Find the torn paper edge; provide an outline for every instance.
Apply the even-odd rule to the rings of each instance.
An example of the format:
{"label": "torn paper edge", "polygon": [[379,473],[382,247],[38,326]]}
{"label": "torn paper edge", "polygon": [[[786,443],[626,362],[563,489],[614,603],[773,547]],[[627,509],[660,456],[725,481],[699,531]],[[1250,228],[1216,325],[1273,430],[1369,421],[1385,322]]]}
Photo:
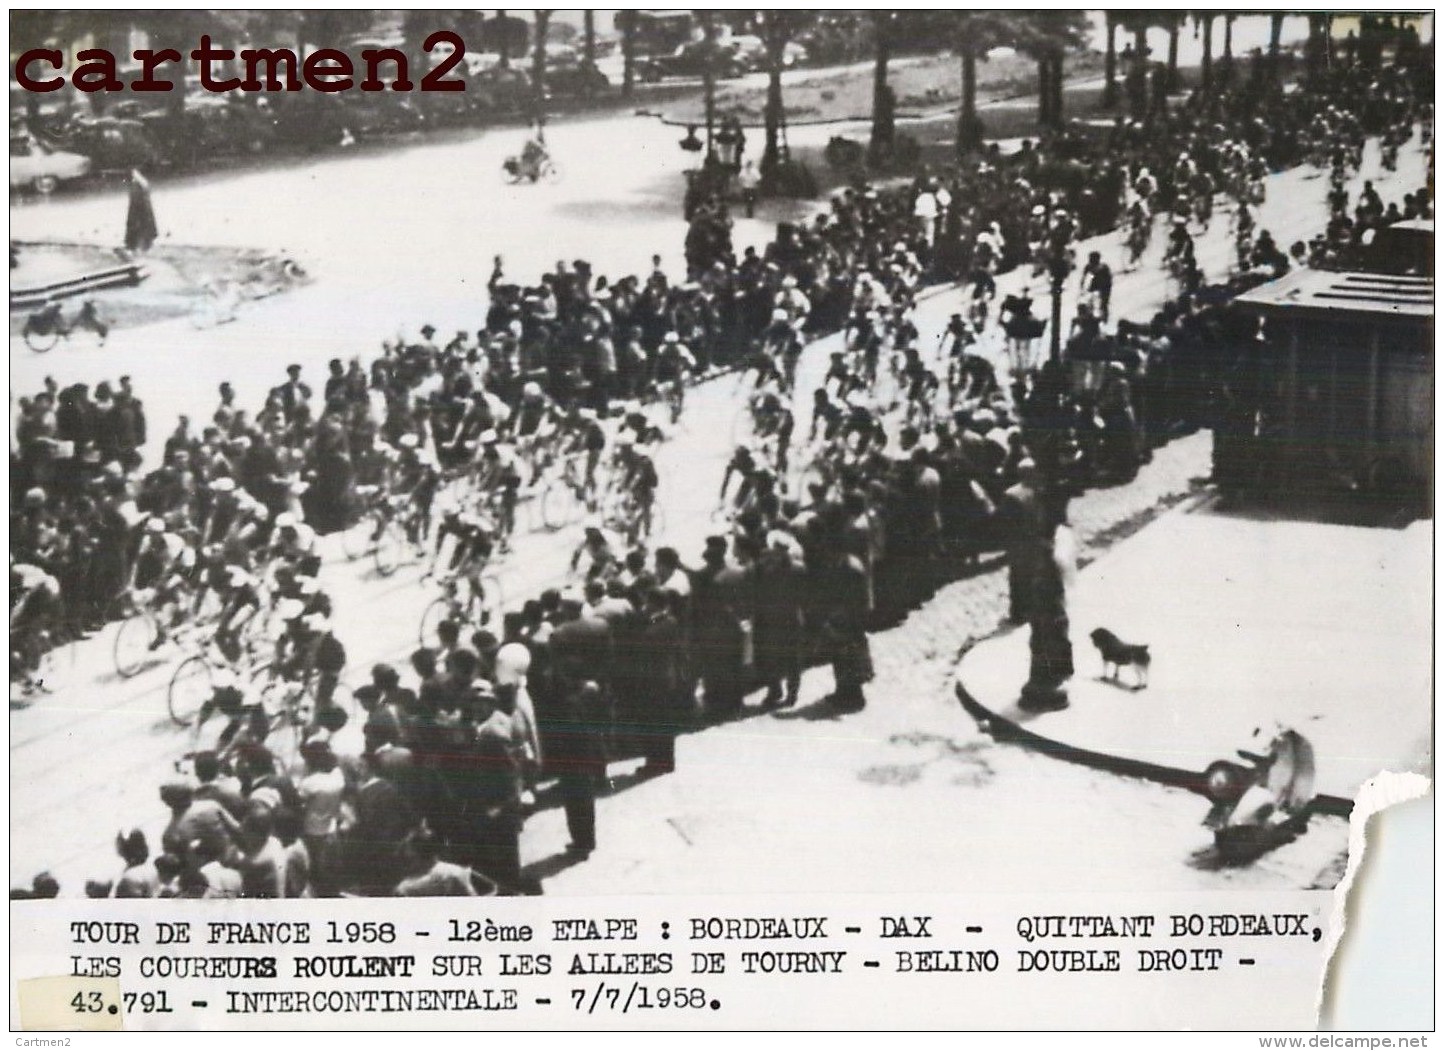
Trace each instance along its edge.
{"label": "torn paper edge", "polygon": [[1335,889],[1322,962],[1315,1006],[1315,1028],[1321,1025],[1333,961],[1347,929],[1347,915],[1350,893],[1365,856],[1367,823],[1375,815],[1391,807],[1426,796],[1432,788],[1432,779],[1417,773],[1383,771],[1365,783],[1356,796],[1350,818],[1348,853],[1345,873]]}

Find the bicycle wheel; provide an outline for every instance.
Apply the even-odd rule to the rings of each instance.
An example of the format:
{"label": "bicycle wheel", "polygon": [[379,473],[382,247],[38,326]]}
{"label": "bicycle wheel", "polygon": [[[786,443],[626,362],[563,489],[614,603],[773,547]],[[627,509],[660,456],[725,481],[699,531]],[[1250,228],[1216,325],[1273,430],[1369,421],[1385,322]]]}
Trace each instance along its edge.
{"label": "bicycle wheel", "polygon": [[500,631],[500,627],[505,610],[505,595],[503,583],[498,573],[488,572],[481,577],[482,595],[481,625],[496,633]]}
{"label": "bicycle wheel", "polygon": [[403,528],[395,522],[388,522],[383,528],[376,540],[372,553],[377,571],[381,576],[390,576],[395,572],[406,558],[409,544]]}
{"label": "bicycle wheel", "polygon": [[171,678],[167,692],[167,701],[170,718],[179,728],[191,727],[212,691],[211,668],[209,662],[199,655],[193,655],[180,663]]}
{"label": "bicycle wheel", "polygon": [[755,422],[751,405],[749,401],[743,405],[734,416],[731,433],[731,444],[734,448],[740,445],[748,444],[755,433]]}
{"label": "bicycle wheel", "polygon": [[153,618],[146,612],[138,612],[131,615],[120,624],[113,643],[113,660],[117,673],[123,678],[131,678],[158,659],[156,649],[152,648],[156,633],[156,628]]}
{"label": "bicycle wheel", "polygon": [[340,547],[348,561],[355,561],[372,551],[378,524],[376,516],[358,508],[349,525],[341,530]]}
{"label": "bicycle wheel", "polygon": [[444,596],[439,596],[426,606],[421,619],[418,636],[420,645],[435,650],[439,649],[440,641],[437,631],[440,624],[452,617],[452,607],[450,601]]}
{"label": "bicycle wheel", "polygon": [[52,349],[58,343],[60,336],[57,329],[52,328],[42,331],[27,324],[24,330],[24,339],[28,347],[35,353],[45,353]]}
{"label": "bicycle wheel", "polygon": [[556,183],[560,181],[563,173],[559,165],[554,161],[549,159],[543,164],[541,172],[541,178],[545,181],[551,183]]}
{"label": "bicycle wheel", "polygon": [[550,531],[557,531],[575,520],[581,507],[574,488],[563,478],[553,478],[547,482],[540,496],[541,519],[544,527]]}

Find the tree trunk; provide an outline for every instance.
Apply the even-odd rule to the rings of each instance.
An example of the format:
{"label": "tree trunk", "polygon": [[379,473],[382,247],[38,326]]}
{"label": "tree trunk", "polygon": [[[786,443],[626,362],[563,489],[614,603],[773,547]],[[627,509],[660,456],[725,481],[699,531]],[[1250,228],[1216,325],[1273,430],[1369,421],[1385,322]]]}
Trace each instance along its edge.
{"label": "tree trunk", "polygon": [[1280,46],[1284,15],[1280,13],[1270,14],[1270,35],[1268,49],[1268,72],[1271,79],[1277,80],[1280,73]]}
{"label": "tree trunk", "polygon": [[506,29],[507,21],[507,14],[505,10],[497,10],[497,48],[499,59],[499,65],[503,68],[510,67],[510,59],[509,36]]}
{"label": "tree trunk", "polygon": [[583,58],[589,64],[595,64],[596,58],[596,46],[595,13],[593,9],[584,9],[583,40]]}
{"label": "tree trunk", "polygon": [[977,115],[976,96],[977,82],[976,55],[971,46],[964,45],[961,56],[962,74],[961,96],[957,136],[957,153],[961,156],[981,145],[982,139],[982,127]]}
{"label": "tree trunk", "polygon": [[535,22],[535,37],[532,59],[532,84],[536,122],[543,125],[546,115],[546,88],[545,84],[547,53],[546,42],[551,10],[535,10],[534,14]]}
{"label": "tree trunk", "polygon": [[704,36],[704,54],[703,77],[706,134],[704,163],[711,163],[714,158],[715,107],[716,89],[716,41],[715,16],[713,12],[704,11],[699,13]]}
{"label": "tree trunk", "polygon": [[1225,27],[1223,45],[1222,65],[1223,69],[1223,79],[1226,84],[1232,80],[1234,60],[1233,51],[1233,24],[1235,16],[1231,14],[1224,14]]}
{"label": "tree trunk", "polygon": [[621,46],[623,61],[623,73],[622,96],[629,99],[633,96],[635,86],[635,66],[636,32],[635,10],[622,10],[619,15],[621,19]]}
{"label": "tree trunk", "polygon": [[1178,60],[1178,54],[1180,30],[1179,20],[1175,17],[1169,26],[1168,61],[1166,82],[1170,91],[1176,91],[1179,83]]}
{"label": "tree trunk", "polygon": [[1212,84],[1212,78],[1213,14],[1204,14],[1201,18],[1201,23],[1203,39],[1200,76],[1201,80],[1201,91],[1204,96],[1211,94]]}
{"label": "tree trunk", "polygon": [[1116,106],[1118,92],[1116,75],[1117,69],[1116,31],[1118,27],[1115,17],[1110,11],[1104,14],[1106,19],[1105,84],[1102,100],[1102,107],[1111,109]]}
{"label": "tree trunk", "polygon": [[873,18],[876,38],[875,45],[873,108],[869,153],[875,164],[892,153],[895,135],[895,117],[891,90],[888,83],[888,70],[891,54],[890,13],[874,13]]}
{"label": "tree trunk", "polygon": [[1053,93],[1052,116],[1056,127],[1061,129],[1065,122],[1064,85],[1064,57],[1061,52],[1053,55],[1053,73],[1051,86]]}
{"label": "tree trunk", "polygon": [[1048,57],[1040,57],[1037,62],[1038,76],[1038,114],[1037,121],[1040,127],[1049,127],[1052,123],[1052,111],[1053,93],[1051,87],[1051,63]]}
{"label": "tree trunk", "polygon": [[783,114],[782,69],[782,57],[780,53],[774,54],[769,51],[768,86],[764,113],[765,135],[764,152],[761,160],[760,171],[764,178],[770,180],[778,167],[780,159],[780,131]]}

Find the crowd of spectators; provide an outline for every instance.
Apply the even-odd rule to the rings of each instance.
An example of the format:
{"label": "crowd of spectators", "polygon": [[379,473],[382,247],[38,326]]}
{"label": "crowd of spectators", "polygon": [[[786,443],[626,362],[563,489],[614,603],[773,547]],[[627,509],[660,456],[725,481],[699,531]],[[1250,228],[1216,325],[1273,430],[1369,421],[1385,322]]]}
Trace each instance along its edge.
{"label": "crowd of spectators", "polygon": [[[736,718],[749,692],[765,688],[764,707],[795,705],[804,667],[830,662],[837,686],[827,702],[844,711],[860,708],[872,669],[866,630],[916,604],[931,588],[1016,536],[1010,509],[1043,505],[1052,527],[1066,520],[1067,499],[1083,485],[1129,478],[1157,442],[1208,421],[1210,380],[1244,334],[1226,308],[1230,286],[1196,289],[1168,304],[1146,324],[1091,331],[1070,357],[980,388],[950,415],[925,426],[886,426],[862,392],[853,419],[828,438],[846,448],[835,473],[793,492],[759,471],[733,522],[690,561],[671,548],[628,550],[592,529],[585,585],[529,599],[497,625],[447,625],[440,648],[417,651],[406,670],[379,664],[356,694],[365,712],[357,755],[334,747],[331,727],[310,733],[294,771],[261,745],[195,755],[193,775],[161,788],[171,818],[155,856],[142,834],[121,836],[122,874],[90,888],[96,895],[225,897],[318,894],[463,894],[527,890],[518,843],[526,813],[550,800],[565,806],[574,856],[596,849],[595,794],[608,790],[607,763],[640,755],[645,777],[673,770],[675,737],[702,718]],[[1197,95],[1147,126],[1122,122],[1101,142],[1066,133],[1006,156],[992,148],[956,175],[923,175],[905,187],[845,189],[808,225],[783,224],[764,252],[732,256],[726,208],[713,201],[696,212],[687,241],[688,281],[674,284],[662,271],[610,281],[582,261],[560,265],[529,287],[509,282],[498,259],[484,329],[442,343],[431,326],[368,363],[333,361],[319,395],[296,365],[252,415],[224,384],[216,411],[197,431],[182,417],[153,472],[139,473],[145,417],[125,378],[117,391],[49,390],[21,404],[12,461],[12,557],[68,569],[62,586],[93,623],[124,576],[142,522],[157,519],[195,545],[210,543],[247,515],[266,529],[281,515],[333,529],[355,483],[423,448],[440,460],[476,435],[517,423],[537,394],[599,413],[649,385],[665,343],[680,338],[705,370],[744,363],[778,312],[800,304],[798,323],[814,336],[848,326],[873,278],[893,291],[976,272],[978,245],[989,244],[999,271],[1029,261],[1036,208],[1066,213],[1074,238],[1113,228],[1140,167],[1167,175],[1182,150],[1206,162],[1216,144],[1242,139],[1273,169],[1306,159],[1302,130],[1326,112],[1351,113],[1375,96],[1348,70],[1288,95],[1251,84],[1204,100]],[[81,553],[107,546],[116,565],[91,578],[79,573]]]}

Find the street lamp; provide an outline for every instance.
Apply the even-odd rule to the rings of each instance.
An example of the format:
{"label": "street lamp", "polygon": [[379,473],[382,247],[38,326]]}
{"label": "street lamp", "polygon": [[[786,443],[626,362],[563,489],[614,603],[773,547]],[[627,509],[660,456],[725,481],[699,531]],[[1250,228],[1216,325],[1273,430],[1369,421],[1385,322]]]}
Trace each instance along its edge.
{"label": "street lamp", "polygon": [[1054,245],[1051,250],[1048,266],[1052,299],[1051,306],[1050,359],[1055,362],[1061,360],[1062,352],[1062,299],[1065,282],[1072,269],[1072,264],[1067,257],[1066,246]]}

